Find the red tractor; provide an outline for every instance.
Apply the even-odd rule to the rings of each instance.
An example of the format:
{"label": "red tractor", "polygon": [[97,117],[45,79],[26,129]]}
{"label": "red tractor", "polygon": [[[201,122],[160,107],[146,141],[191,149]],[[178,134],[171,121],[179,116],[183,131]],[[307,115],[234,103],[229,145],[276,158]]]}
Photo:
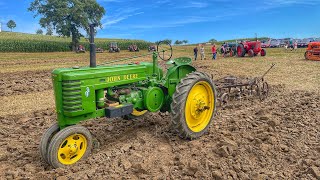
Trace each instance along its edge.
{"label": "red tractor", "polygon": [[266,56],[266,50],[261,48],[261,42],[259,41],[246,41],[238,44],[237,49],[237,53],[238,57],[244,57],[247,53],[249,57],[253,57],[259,54],[259,52],[261,56]]}

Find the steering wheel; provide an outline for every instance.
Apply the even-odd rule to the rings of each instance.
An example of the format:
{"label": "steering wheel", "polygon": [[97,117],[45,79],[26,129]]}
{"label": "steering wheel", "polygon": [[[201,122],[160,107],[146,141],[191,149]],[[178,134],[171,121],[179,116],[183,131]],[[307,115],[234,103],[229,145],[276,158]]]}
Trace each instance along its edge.
{"label": "steering wheel", "polygon": [[167,61],[171,59],[172,55],[172,47],[169,43],[164,41],[160,41],[157,45],[157,50],[159,58],[165,61]]}

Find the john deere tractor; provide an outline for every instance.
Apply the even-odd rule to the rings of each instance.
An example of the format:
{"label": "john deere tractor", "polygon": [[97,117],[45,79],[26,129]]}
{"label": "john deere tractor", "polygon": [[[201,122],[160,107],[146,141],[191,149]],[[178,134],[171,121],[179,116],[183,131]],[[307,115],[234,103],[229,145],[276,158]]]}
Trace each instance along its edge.
{"label": "john deere tractor", "polygon": [[[181,138],[190,139],[198,138],[208,130],[214,116],[216,107],[216,93],[215,86],[211,78],[206,74],[202,72],[198,72],[191,64],[191,58],[182,57],[171,60],[172,54],[172,47],[168,44],[160,42],[157,47],[157,51],[146,54],[152,56],[152,63],[145,62],[120,65],[109,65],[124,60],[128,60],[128,58],[107,62],[110,64],[96,65],[95,48],[93,32],[96,25],[92,24],[90,27],[90,67],[79,67],[55,69],[52,74],[57,116],[57,122],[52,125],[43,135],[40,144],[40,150],[43,160],[56,168],[69,166],[85,158],[90,154],[92,147],[92,137],[88,129],[78,124],[82,121],[97,118],[104,118],[124,117],[137,118],[149,112],[167,111],[171,112],[172,122],[175,131]],[[168,67],[166,75],[158,64],[158,57],[163,60],[167,60]]]}

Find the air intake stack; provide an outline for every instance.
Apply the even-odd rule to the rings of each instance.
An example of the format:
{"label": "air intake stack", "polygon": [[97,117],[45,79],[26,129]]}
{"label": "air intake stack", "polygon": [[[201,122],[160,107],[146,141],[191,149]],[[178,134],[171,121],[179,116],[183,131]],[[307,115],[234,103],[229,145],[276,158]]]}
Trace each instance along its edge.
{"label": "air intake stack", "polygon": [[89,40],[90,44],[90,67],[94,68],[95,66],[96,68],[96,47],[94,41],[95,26],[96,28],[97,24],[95,23],[91,24],[90,25],[90,36]]}

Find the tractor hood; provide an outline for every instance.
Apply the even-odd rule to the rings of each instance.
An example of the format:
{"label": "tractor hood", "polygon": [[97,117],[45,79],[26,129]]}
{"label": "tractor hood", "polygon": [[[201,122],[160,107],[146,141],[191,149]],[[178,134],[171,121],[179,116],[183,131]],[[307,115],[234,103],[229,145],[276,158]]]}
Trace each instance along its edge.
{"label": "tractor hood", "polygon": [[148,79],[147,78],[152,75],[152,63],[142,63],[140,64],[130,64],[122,65],[102,66],[98,66],[94,68],[86,67],[81,67],[65,68],[55,69],[52,73],[52,78],[56,81],[69,81],[80,80],[97,79],[101,78],[101,81],[111,82],[134,79],[137,81]]}

